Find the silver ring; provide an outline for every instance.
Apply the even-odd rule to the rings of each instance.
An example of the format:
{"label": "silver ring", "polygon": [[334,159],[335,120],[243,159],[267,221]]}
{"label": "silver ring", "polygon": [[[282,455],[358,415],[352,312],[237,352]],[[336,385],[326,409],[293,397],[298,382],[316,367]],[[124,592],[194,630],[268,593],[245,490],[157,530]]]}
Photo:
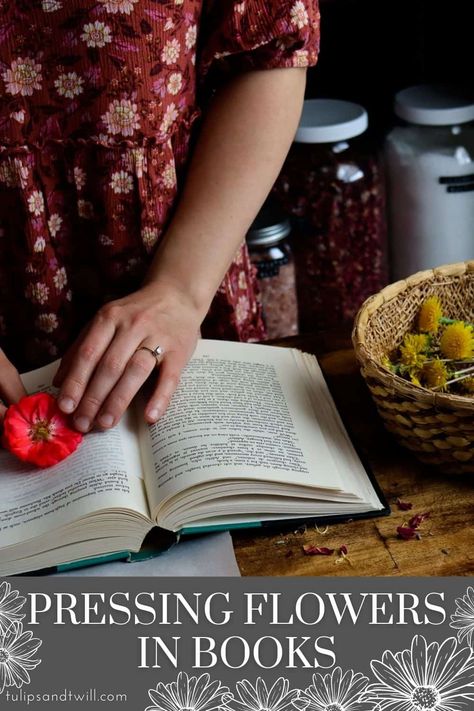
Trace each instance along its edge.
{"label": "silver ring", "polygon": [[158,345],[157,347],[153,349],[146,346],[141,346],[134,351],[137,352],[140,350],[145,350],[147,351],[154,356],[155,360],[158,365],[161,361],[164,354],[164,349],[160,346]]}

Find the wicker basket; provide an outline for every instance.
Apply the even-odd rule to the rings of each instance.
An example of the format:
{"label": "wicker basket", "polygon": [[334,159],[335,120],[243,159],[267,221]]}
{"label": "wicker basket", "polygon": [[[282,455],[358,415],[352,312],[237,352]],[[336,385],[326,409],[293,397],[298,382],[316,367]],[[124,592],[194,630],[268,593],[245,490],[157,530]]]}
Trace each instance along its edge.
{"label": "wicker basket", "polygon": [[407,333],[413,330],[420,305],[428,296],[437,295],[442,303],[444,314],[449,317],[474,322],[474,261],[444,266],[415,274],[409,278],[390,285],[366,301],[356,317],[353,334],[353,342],[362,373],[386,427],[402,445],[413,451],[421,461],[435,466],[447,473],[474,473],[474,398],[451,394],[434,392],[414,385],[381,367],[381,358],[398,347]]}

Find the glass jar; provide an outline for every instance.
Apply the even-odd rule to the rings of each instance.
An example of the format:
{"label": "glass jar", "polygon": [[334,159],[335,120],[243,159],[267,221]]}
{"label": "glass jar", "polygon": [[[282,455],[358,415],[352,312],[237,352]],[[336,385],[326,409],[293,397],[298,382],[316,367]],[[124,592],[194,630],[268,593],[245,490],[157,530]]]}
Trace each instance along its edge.
{"label": "glass jar", "polygon": [[256,267],[264,320],[268,338],[272,339],[295,335],[298,333],[298,313],[295,274],[295,267],[292,250],[290,244],[291,223],[276,203],[269,199],[258,214],[246,237],[251,262]]}
{"label": "glass jar", "polygon": [[302,117],[295,139],[275,188],[284,206],[292,216],[294,231],[294,248],[296,264],[300,331],[307,332],[320,328],[350,322],[365,299],[382,288],[387,282],[385,197],[382,170],[377,154],[367,141],[357,137],[366,131],[368,120],[366,111],[358,104],[336,100],[317,99],[305,101]]}
{"label": "glass jar", "polygon": [[399,279],[421,270],[474,258],[474,125],[474,97],[441,87],[422,85],[403,90],[395,96],[395,114],[405,122],[393,128],[386,140],[385,150],[388,182],[389,224],[393,278]]}

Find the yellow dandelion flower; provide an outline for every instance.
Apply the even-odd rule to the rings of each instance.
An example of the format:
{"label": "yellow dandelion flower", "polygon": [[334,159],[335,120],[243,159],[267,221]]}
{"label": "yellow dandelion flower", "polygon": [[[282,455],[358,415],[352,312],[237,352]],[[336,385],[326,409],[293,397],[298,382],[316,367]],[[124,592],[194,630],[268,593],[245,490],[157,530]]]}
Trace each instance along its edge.
{"label": "yellow dandelion flower", "polygon": [[460,383],[460,384],[465,392],[472,394],[474,394],[474,377],[464,378]]}
{"label": "yellow dandelion flower", "polygon": [[390,371],[392,371],[393,365],[390,359],[387,355],[386,355],[382,357],[381,362],[382,367]]}
{"label": "yellow dandelion flower", "polygon": [[474,352],[474,337],[472,327],[460,321],[458,321],[447,326],[444,331],[440,339],[440,349],[443,355],[447,358],[455,360],[467,359],[472,357]]}
{"label": "yellow dandelion flower", "polygon": [[434,360],[434,361],[425,363],[421,372],[421,378],[424,385],[429,388],[440,388],[445,386],[449,378],[449,373],[444,363],[439,360]]}
{"label": "yellow dandelion flower", "polygon": [[418,315],[418,327],[421,332],[430,333],[437,333],[439,326],[439,320],[443,315],[441,303],[436,295],[425,300],[421,306]]}
{"label": "yellow dandelion flower", "polygon": [[403,343],[400,347],[401,359],[402,364],[411,369],[418,369],[422,368],[427,358],[426,352],[429,344],[427,335],[421,334],[407,334],[404,339]]}

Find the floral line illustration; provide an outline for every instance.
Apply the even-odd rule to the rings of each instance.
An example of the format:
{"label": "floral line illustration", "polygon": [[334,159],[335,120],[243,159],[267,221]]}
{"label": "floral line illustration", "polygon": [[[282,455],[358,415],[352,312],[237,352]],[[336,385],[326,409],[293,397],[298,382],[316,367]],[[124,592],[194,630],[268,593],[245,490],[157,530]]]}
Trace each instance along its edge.
{"label": "floral line illustration", "polygon": [[31,682],[29,672],[37,667],[42,661],[34,656],[42,643],[40,639],[33,637],[32,631],[24,631],[22,621],[25,615],[20,612],[27,601],[17,590],[12,590],[11,585],[3,581],[0,585],[0,697],[8,686],[19,688]]}
{"label": "floral line illustration", "polygon": [[471,586],[467,588],[465,595],[455,600],[456,608],[455,612],[451,617],[450,627],[457,630],[458,639],[460,643],[465,641],[474,651],[474,588]]}
{"label": "floral line illustration", "polygon": [[2,582],[0,585],[0,635],[6,632],[12,623],[16,622],[20,622],[24,619],[25,615],[20,613],[26,602],[26,598],[20,595],[18,590],[12,590],[10,583],[6,582]]}
{"label": "floral line illustration", "polygon": [[246,679],[237,682],[233,693],[219,681],[211,681],[208,673],[196,677],[180,671],[176,681],[166,684],[161,682],[147,693],[152,703],[145,711],[467,711],[474,701],[474,656],[470,647],[462,646],[454,636],[442,642],[429,642],[421,635],[415,635],[409,648],[398,652],[384,651],[381,660],[373,659],[370,666],[376,681],[371,684],[368,676],[352,670],[343,671],[339,666],[326,674],[316,673],[312,675],[312,684],[305,689],[291,689],[288,679],[280,677],[270,688],[260,676],[254,684]]}

